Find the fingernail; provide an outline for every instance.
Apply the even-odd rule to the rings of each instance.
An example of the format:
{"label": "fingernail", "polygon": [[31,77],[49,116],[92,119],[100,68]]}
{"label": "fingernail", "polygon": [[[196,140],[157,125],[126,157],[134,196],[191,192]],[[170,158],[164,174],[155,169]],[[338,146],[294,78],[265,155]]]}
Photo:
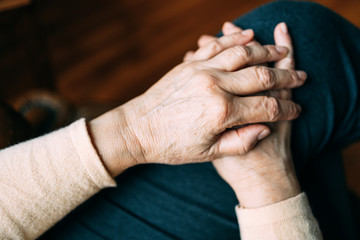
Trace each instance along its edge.
{"label": "fingernail", "polygon": [[280,25],[281,30],[284,34],[288,34],[288,29],[286,23],[282,22]]}
{"label": "fingernail", "polygon": [[288,52],[288,48],[280,46],[275,46],[276,51],[281,54],[286,54]]}
{"label": "fingernail", "polygon": [[249,36],[253,34],[253,30],[252,29],[248,29],[241,32],[241,34],[245,36]]}
{"label": "fingernail", "polygon": [[259,141],[263,139],[269,135],[270,133],[271,132],[267,129],[266,129],[261,132],[260,133],[257,137],[258,142]]}
{"label": "fingernail", "polygon": [[302,111],[302,107],[298,104],[296,104],[296,107],[299,113],[300,112]]}
{"label": "fingernail", "polygon": [[302,71],[296,71],[297,74],[300,79],[304,81],[305,80],[307,79],[307,75],[306,72]]}

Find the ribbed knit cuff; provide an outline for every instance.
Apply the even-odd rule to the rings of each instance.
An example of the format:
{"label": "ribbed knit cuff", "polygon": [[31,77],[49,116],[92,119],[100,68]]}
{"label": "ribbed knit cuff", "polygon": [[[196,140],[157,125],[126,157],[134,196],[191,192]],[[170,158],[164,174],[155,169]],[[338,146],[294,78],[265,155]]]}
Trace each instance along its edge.
{"label": "ribbed knit cuff", "polygon": [[302,193],[294,197],[274,204],[259,208],[251,209],[246,209],[239,206],[236,206],[235,210],[238,218],[239,225],[242,227],[252,227],[271,224],[277,223],[288,220],[295,217],[302,216],[307,216],[312,215],[310,206],[309,205],[307,197],[305,193]]}
{"label": "ribbed knit cuff", "polygon": [[82,163],[88,174],[97,186],[101,189],[107,187],[111,187],[116,186],[116,182],[114,180],[110,175],[104,166],[96,150],[93,145],[87,129],[85,119],[80,119],[69,126],[70,135],[74,146],[80,159],[81,159]]}

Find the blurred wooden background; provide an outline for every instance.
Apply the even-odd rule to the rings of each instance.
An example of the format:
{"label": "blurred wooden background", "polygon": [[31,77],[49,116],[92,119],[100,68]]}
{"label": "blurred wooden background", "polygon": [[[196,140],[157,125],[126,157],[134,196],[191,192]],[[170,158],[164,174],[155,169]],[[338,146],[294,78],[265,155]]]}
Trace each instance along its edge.
{"label": "blurred wooden background", "polygon": [[[76,105],[87,103],[103,103],[114,102],[120,104],[143,92],[171,68],[181,62],[184,53],[188,50],[196,48],[196,40],[203,33],[215,34],[225,20],[231,20],[269,0],[173,0],[169,1],[159,0],[34,0],[26,7],[15,7],[9,11],[9,2],[16,2],[15,6],[22,6],[29,0],[0,0],[0,97],[10,102],[28,90],[34,88],[47,88],[57,92]],[[315,0],[339,13],[360,28],[360,0]],[[360,194],[360,145],[354,145],[351,150],[345,152],[346,165],[349,185]]]}

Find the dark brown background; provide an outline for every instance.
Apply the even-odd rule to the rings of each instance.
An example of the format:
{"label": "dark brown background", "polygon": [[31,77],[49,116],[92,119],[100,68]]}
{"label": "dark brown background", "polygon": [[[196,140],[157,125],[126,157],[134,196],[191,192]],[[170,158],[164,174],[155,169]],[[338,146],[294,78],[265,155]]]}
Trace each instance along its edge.
{"label": "dark brown background", "polygon": [[[269,1],[261,0],[109,0],[35,0],[28,6],[0,12],[0,97],[10,102],[31,88],[49,88],[59,93],[74,104],[115,102],[120,104],[143,92],[171,68],[180,62],[185,51],[196,48],[196,40],[203,33],[216,34],[224,21],[233,19],[251,9]],[[316,2],[323,4],[344,16],[360,28],[360,0],[317,0]],[[349,185],[360,195],[360,150],[360,145],[354,145],[351,150],[344,152]],[[9,0],[0,0],[0,11],[1,3]]]}

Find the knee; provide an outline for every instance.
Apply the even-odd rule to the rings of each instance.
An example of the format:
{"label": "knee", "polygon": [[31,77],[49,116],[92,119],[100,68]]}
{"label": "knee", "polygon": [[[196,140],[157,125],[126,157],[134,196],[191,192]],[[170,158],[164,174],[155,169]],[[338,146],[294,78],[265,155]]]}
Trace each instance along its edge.
{"label": "knee", "polygon": [[317,17],[317,16],[313,14],[320,14],[320,15],[332,13],[332,11],[320,4],[312,2],[303,1],[279,0],[281,1],[276,1],[262,5],[257,9],[268,12],[269,14],[292,15],[296,14],[301,13],[300,17],[306,17],[310,16]]}
{"label": "knee", "polygon": [[320,25],[329,25],[330,22],[336,22],[332,20],[338,17],[334,12],[327,8],[319,4],[311,2],[295,1],[276,1],[271,3],[263,5],[257,9],[262,15],[272,19],[281,20],[287,22],[292,25],[297,25],[297,27],[300,23],[303,27],[309,27],[307,28],[316,27]]}
{"label": "knee", "polygon": [[276,25],[281,22],[286,22],[289,27],[292,37],[298,41],[302,39],[313,39],[313,36],[318,41],[322,40],[326,34],[326,36],[332,36],[338,27],[337,26],[341,21],[339,16],[330,10],[318,4],[310,2],[286,1],[277,1],[264,5],[235,20],[234,23],[243,28],[254,28],[258,40],[263,43],[271,43],[273,38],[273,30]]}

